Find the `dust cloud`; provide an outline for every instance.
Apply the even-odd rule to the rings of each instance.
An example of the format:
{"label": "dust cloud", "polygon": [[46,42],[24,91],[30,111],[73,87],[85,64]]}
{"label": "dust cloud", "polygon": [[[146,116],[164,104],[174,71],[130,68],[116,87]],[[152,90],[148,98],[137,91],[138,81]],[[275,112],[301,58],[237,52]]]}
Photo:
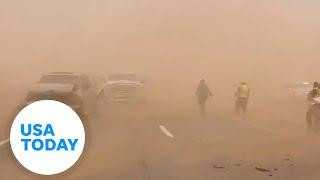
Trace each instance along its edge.
{"label": "dust cloud", "polygon": [[[287,83],[318,80],[319,57],[320,2],[313,0],[286,0],[280,1],[226,0],[222,1],[212,0],[156,0],[152,1],[142,0],[131,1],[127,0],[94,0],[90,1],[78,0],[59,1],[27,0],[0,0],[0,76],[1,118],[0,136],[5,137],[12,119],[8,119],[11,111],[22,101],[27,90],[42,74],[54,71],[66,71],[86,73],[94,79],[105,77],[112,72],[125,71],[135,72],[146,79],[146,88],[148,100],[144,111],[160,114],[168,120],[183,124],[198,118],[198,109],[194,94],[200,79],[205,78],[214,95],[208,102],[208,112],[214,122],[232,118],[234,106],[233,94],[241,81],[248,82],[252,92],[249,107],[248,119],[258,127],[269,130],[277,129],[283,138],[300,138],[304,141],[304,114],[307,107],[290,100],[286,87]],[[301,142],[293,141],[290,147],[302,147]],[[286,152],[287,148],[282,146],[274,150]],[[225,134],[231,133],[232,128],[226,128]],[[262,143],[258,136],[255,142]]]}

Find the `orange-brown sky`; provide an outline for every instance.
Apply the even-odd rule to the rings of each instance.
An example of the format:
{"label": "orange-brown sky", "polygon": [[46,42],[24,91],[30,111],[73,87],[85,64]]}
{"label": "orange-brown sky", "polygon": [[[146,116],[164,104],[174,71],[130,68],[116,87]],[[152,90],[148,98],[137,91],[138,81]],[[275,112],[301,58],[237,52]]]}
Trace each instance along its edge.
{"label": "orange-brown sky", "polygon": [[261,77],[266,78],[275,71],[281,71],[287,69],[286,78],[305,76],[305,72],[314,78],[315,74],[308,71],[314,70],[319,58],[320,2],[313,0],[284,0],[280,1],[232,0],[223,1],[209,0],[190,0],[186,1],[178,0],[156,0],[152,1],[140,0],[133,1],[125,0],[96,0],[92,1],[78,0],[57,1],[25,0],[10,1],[6,0],[0,0],[0,50],[1,66],[7,68],[12,71],[20,66],[36,64],[35,68],[40,71],[48,69],[74,68],[81,70],[88,67],[96,68],[100,71],[121,68],[135,69],[148,72],[169,70],[174,72],[178,66],[179,72],[192,71],[215,72],[228,77],[226,71],[239,71],[246,79],[259,72]]}
{"label": "orange-brown sky", "polygon": [[[11,123],[13,119],[8,117],[23,99],[29,87],[44,73],[52,71],[71,71],[88,73],[91,77],[106,76],[111,72],[122,71],[133,71],[146,78],[147,102],[138,114],[133,113],[137,109],[120,109],[119,114],[103,106],[101,111],[104,116],[89,121],[92,138],[88,160],[75,177],[101,177],[114,170],[122,176],[136,177],[127,172],[136,171],[135,164],[145,167],[146,161],[155,175],[182,175],[188,178],[171,178],[175,179],[191,179],[196,176],[211,178],[213,162],[216,152],[232,152],[240,157],[229,161],[233,163],[244,157],[241,151],[248,150],[249,157],[261,156],[265,159],[271,159],[279,168],[279,173],[275,174],[274,178],[286,179],[279,176],[283,172],[290,177],[314,177],[319,180],[319,160],[318,155],[319,141],[303,134],[305,127],[305,112],[307,108],[303,101],[299,102],[289,99],[285,83],[319,80],[320,54],[320,0],[115,0],[0,0],[0,141],[8,136]],[[248,121],[233,119],[234,103],[233,94],[240,81],[247,81],[251,89],[248,110]],[[196,99],[194,95],[197,84],[201,78],[205,78],[213,93],[207,104],[208,120],[199,119]],[[300,152],[307,161],[297,161],[295,166],[290,166],[288,171],[278,163],[286,154]],[[157,126],[161,124],[166,125],[178,138],[167,143],[153,134],[161,133]],[[11,177],[19,177],[20,170],[11,169],[10,163],[16,161],[2,161],[3,172]],[[241,137],[249,136],[255,141],[243,142]],[[205,138],[212,139],[216,144],[205,143]],[[243,176],[250,175],[255,164]],[[270,152],[267,156],[260,152]],[[240,177],[235,172],[235,180]],[[106,139],[101,143],[100,136]],[[228,153],[222,156],[228,158]]]}
{"label": "orange-brown sky", "polygon": [[[226,96],[230,95],[239,81],[247,81],[254,87],[269,91],[271,84],[276,83],[280,88],[285,83],[295,81],[313,81],[319,77],[318,72],[320,53],[319,49],[320,45],[320,2],[315,0],[267,0],[263,1],[251,0],[189,0],[185,1],[179,0],[137,0],[133,1],[125,0],[68,0],[64,1],[42,0],[0,0],[0,59],[2,91],[7,88],[11,91],[19,89],[26,84],[33,82],[43,73],[51,71],[69,71],[86,72],[94,75],[105,76],[110,72],[119,71],[135,71],[146,76],[149,82],[159,82],[157,88],[166,86],[173,91],[181,91],[188,88],[185,94],[191,94],[200,78],[206,78],[210,86],[223,93],[225,89],[229,89]],[[169,86],[175,86],[177,82],[181,84],[178,89]]]}

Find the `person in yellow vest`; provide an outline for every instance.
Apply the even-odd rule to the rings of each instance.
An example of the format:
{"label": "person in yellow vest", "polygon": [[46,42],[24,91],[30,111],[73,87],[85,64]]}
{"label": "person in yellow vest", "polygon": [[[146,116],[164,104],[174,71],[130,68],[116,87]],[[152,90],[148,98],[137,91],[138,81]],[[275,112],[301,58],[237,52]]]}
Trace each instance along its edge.
{"label": "person in yellow vest", "polygon": [[239,86],[234,95],[234,98],[236,98],[235,107],[235,113],[238,115],[242,114],[241,113],[241,111],[244,115],[247,111],[247,108],[248,100],[250,96],[250,89],[247,83],[245,82],[241,82]]}

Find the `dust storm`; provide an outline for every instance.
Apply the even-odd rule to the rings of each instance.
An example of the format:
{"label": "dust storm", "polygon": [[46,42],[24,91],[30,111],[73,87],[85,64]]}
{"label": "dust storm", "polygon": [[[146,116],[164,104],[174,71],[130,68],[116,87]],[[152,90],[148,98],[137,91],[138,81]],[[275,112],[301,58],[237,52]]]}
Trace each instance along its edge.
{"label": "dust storm", "polygon": [[[90,141],[82,160],[70,173],[58,177],[64,179],[236,179],[316,179],[320,177],[318,165],[320,161],[316,152],[320,148],[317,135],[307,133],[305,117],[308,106],[305,101],[295,101],[286,86],[291,83],[318,81],[319,53],[320,3],[314,0],[300,1],[296,0],[270,1],[236,0],[219,1],[173,0],[138,1],[119,0],[95,1],[74,0],[62,1],[18,0],[14,1],[0,0],[0,75],[1,85],[0,90],[1,104],[0,138],[8,137],[10,124],[13,120],[10,116],[13,110],[24,101],[27,92],[39,79],[41,75],[53,72],[68,72],[85,73],[94,81],[108,77],[111,73],[122,72],[133,72],[144,79],[146,103],[141,106],[101,105],[95,115],[89,117]],[[244,119],[235,117],[234,113],[235,103],[234,94],[241,82],[247,82],[251,90],[247,113]],[[8,178],[23,179],[46,178],[32,175],[17,166],[14,158],[9,153],[0,151],[9,163],[1,163],[1,169],[6,169],[4,176]],[[195,93],[200,80],[204,78],[213,95],[208,99],[206,118],[201,118]],[[175,138],[167,137],[158,126],[165,126]],[[265,173],[254,169],[259,166],[273,171]],[[95,139],[103,137],[105,144],[98,146]],[[233,164],[242,164],[239,168]]]}

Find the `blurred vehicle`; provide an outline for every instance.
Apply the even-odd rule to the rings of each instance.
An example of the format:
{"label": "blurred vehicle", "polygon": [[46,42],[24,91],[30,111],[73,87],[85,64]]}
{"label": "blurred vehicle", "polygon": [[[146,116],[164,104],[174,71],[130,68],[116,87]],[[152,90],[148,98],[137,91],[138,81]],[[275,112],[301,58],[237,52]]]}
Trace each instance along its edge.
{"label": "blurred vehicle", "polygon": [[81,97],[84,96],[84,91],[89,89],[91,87],[91,83],[87,75],[82,74],[78,74],[67,72],[54,72],[42,76],[38,82],[38,84],[70,84],[74,86],[74,90],[76,94],[77,94]]}
{"label": "blurred vehicle", "polygon": [[32,103],[36,101],[43,100],[55,100],[63,103],[67,105],[73,109],[79,116],[82,119],[86,119],[86,114],[84,111],[83,106],[83,102],[80,96],[76,94],[74,90],[74,86],[70,84],[36,84],[28,91],[26,96],[22,103],[10,113],[10,119],[13,120],[16,116],[23,108]]}
{"label": "blurred vehicle", "polygon": [[138,80],[137,75],[134,73],[112,73],[114,74],[110,74],[110,75],[106,81],[106,84],[104,90],[104,100],[107,102],[127,102],[142,103],[145,101],[144,90],[144,81],[140,80]]}
{"label": "blurred vehicle", "polygon": [[22,105],[24,106],[28,105],[36,101],[43,100],[54,100],[62,102],[70,107],[82,118],[85,114],[83,110],[83,103],[81,97],[74,92],[76,91],[73,91],[74,87],[73,85],[65,84],[66,85],[61,84],[57,84],[53,85],[53,84],[49,85],[45,85],[37,84],[35,87],[28,92],[25,99],[25,103]]}
{"label": "blurred vehicle", "polygon": [[91,114],[95,112],[97,107],[97,98],[96,89],[93,87],[91,82],[88,76],[84,74],[79,74],[68,72],[53,72],[42,76],[36,85],[36,87],[40,88],[43,87],[47,87],[47,91],[50,91],[55,88],[64,85],[71,85],[72,87],[72,92],[80,98],[82,103],[82,109],[83,113],[87,115]]}
{"label": "blurred vehicle", "polygon": [[313,84],[309,82],[304,82],[300,83],[293,83],[288,85],[287,87],[291,96],[293,96],[294,99],[303,101],[307,101],[307,97],[309,93],[313,88]]}

